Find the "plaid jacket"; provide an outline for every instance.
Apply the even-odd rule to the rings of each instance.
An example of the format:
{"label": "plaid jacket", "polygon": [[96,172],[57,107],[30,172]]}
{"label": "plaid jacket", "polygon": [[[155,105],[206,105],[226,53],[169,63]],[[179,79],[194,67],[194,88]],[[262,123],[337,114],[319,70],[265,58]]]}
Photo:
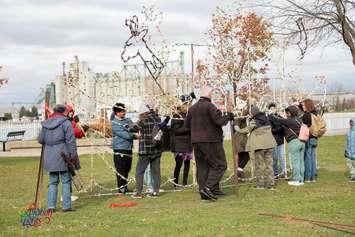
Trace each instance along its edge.
{"label": "plaid jacket", "polygon": [[146,155],[150,155],[159,154],[162,152],[161,149],[156,147],[153,143],[153,139],[152,134],[154,126],[160,124],[161,120],[155,112],[150,112],[146,114],[145,114],[141,117],[137,123],[138,125],[141,129],[141,137],[139,141],[139,154]]}

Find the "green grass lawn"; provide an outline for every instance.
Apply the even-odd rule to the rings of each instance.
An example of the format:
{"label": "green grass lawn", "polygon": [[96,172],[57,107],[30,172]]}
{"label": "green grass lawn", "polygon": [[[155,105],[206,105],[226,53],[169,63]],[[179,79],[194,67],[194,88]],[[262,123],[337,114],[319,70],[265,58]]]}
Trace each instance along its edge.
{"label": "green grass lawn", "polygon": [[[93,196],[89,193],[79,193],[80,198],[74,204],[75,212],[66,213],[58,212],[54,213],[50,224],[37,227],[25,228],[21,226],[19,213],[24,206],[33,201],[35,189],[38,162],[38,158],[8,158],[0,157],[0,236],[351,236],[348,234],[302,222],[280,220],[258,215],[258,213],[272,213],[280,215],[290,215],[310,219],[320,220],[355,225],[355,183],[348,183],[348,174],[343,155],[345,138],[340,136],[322,138],[319,143],[318,156],[318,165],[320,166],[317,183],[307,183],[303,186],[297,187],[288,186],[286,180],[278,181],[276,190],[255,190],[252,184],[243,184],[240,188],[240,196],[237,200],[231,181],[224,190],[229,194],[215,202],[201,201],[195,190],[189,189],[179,192],[165,192],[158,199],[145,198],[137,201],[138,205],[131,207],[108,208],[111,203],[123,201],[122,197],[114,196]],[[116,181],[112,172],[97,154],[94,158],[95,179],[98,183],[108,188],[114,188]],[[172,154],[166,153],[162,158],[162,183],[172,176],[174,162]],[[85,183],[89,184],[91,172],[91,156],[82,156],[81,160],[82,166],[81,174]],[[224,178],[229,176],[232,172],[230,144],[226,143],[226,151],[230,164]],[[112,165],[112,157],[107,154],[105,160]],[[162,188],[168,191],[173,189],[171,183]],[[96,187],[92,193],[105,193]],[[134,176],[135,162],[130,175]],[[48,179],[45,173],[45,192]],[[42,200],[44,206],[46,200]]]}

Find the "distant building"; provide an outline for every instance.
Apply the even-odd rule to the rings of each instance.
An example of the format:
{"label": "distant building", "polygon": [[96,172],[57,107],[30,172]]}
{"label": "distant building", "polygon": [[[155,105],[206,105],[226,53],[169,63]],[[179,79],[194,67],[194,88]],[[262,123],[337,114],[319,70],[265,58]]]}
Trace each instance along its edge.
{"label": "distant building", "polygon": [[[94,73],[90,68],[87,62],[81,61],[75,55],[74,62],[70,63],[67,71],[63,62],[63,74],[55,77],[55,104],[59,103],[64,104],[69,103],[73,104],[77,114],[86,119],[98,117],[105,110],[111,109],[112,105],[117,102],[125,103],[130,112],[138,111],[139,105],[143,99],[151,98],[161,93],[155,81],[151,77],[143,64],[124,65],[121,74],[116,71],[109,73]],[[181,53],[179,60],[168,62],[160,76],[158,82],[166,93],[173,95],[189,94],[192,90],[192,84],[189,77],[184,73],[183,64],[183,53]]]}

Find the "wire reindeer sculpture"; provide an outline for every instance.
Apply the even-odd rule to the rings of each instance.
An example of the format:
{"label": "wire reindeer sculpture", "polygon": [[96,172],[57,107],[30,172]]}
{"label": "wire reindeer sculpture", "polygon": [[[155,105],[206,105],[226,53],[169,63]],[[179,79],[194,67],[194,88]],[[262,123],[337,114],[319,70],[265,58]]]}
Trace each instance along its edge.
{"label": "wire reindeer sculpture", "polygon": [[161,91],[163,95],[166,95],[164,91],[158,80],[159,77],[163,70],[165,66],[163,62],[157,57],[148,45],[145,38],[148,33],[148,29],[146,28],[139,29],[138,17],[135,15],[130,19],[126,19],[125,24],[130,30],[131,35],[125,43],[123,51],[121,55],[121,59],[126,63],[133,58],[139,57],[143,62],[149,73],[154,80],[154,81]]}

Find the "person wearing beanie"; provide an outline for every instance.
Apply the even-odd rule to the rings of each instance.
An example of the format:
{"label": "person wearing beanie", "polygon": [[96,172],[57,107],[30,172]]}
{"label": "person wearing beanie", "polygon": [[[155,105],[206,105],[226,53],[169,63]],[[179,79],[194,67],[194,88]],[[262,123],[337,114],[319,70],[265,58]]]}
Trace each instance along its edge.
{"label": "person wearing beanie", "polygon": [[[223,146],[223,133],[222,126],[226,125],[228,121],[233,120],[233,114],[229,113],[225,115],[211,102],[212,88],[208,86],[201,87],[200,99],[193,105],[189,108],[184,124],[185,128],[190,131],[191,141],[194,150],[197,172],[197,182],[198,182],[201,199],[214,201],[218,199],[217,195],[224,195],[225,193],[220,190],[219,183],[227,167],[227,163]],[[231,111],[230,105],[228,106],[227,111]]]}
{"label": "person wearing beanie", "polygon": [[250,152],[251,156],[255,158],[255,166],[256,188],[259,189],[268,189],[273,190],[275,185],[274,181],[273,164],[273,159],[272,154],[273,148],[277,145],[271,131],[271,126],[269,121],[265,113],[260,111],[257,106],[251,106],[251,120],[248,126],[242,129],[235,128],[237,133],[245,134],[249,134],[249,136],[246,145],[246,151]]}
{"label": "person wearing beanie", "polygon": [[[273,135],[277,144],[277,146],[273,148],[273,165],[274,175],[276,179],[281,178],[285,178],[286,173],[286,169],[284,153],[284,127],[279,123],[271,119],[270,120]],[[281,117],[277,112],[275,103],[270,103],[268,106],[268,117],[272,116]]]}
{"label": "person wearing beanie", "polygon": [[350,127],[348,132],[347,135],[347,142],[345,150],[345,154],[347,166],[348,166],[350,175],[349,180],[351,182],[355,182],[355,118],[352,118],[349,122]]}
{"label": "person wearing beanie", "polygon": [[[69,104],[67,104],[65,113],[68,118],[71,122],[72,126],[74,130],[74,132],[75,138],[79,139],[84,137],[86,135],[85,132],[86,132],[81,124],[79,120],[79,117],[73,114],[75,113],[73,105]],[[88,128],[89,127],[85,127],[87,131]]]}
{"label": "person wearing beanie", "polygon": [[144,175],[148,165],[150,166],[152,181],[153,191],[147,196],[152,197],[159,197],[160,179],[160,162],[162,151],[161,147],[156,144],[153,140],[153,131],[155,127],[159,126],[161,119],[156,112],[152,109],[151,105],[143,102],[140,106],[140,111],[139,118],[137,124],[140,128],[140,132],[141,136],[139,140],[139,147],[138,151],[139,157],[136,168],[136,193],[131,197],[136,198],[143,198],[143,185]]}
{"label": "person wearing beanie", "polygon": [[305,168],[304,163],[304,159],[305,143],[298,139],[300,131],[302,121],[298,117],[298,108],[292,105],[286,108],[285,110],[287,118],[286,119],[277,117],[272,115],[270,117],[271,121],[281,123],[285,128],[285,138],[288,143],[289,154],[292,166],[292,180],[287,183],[290,185],[295,186],[299,186],[304,184],[304,172]]}
{"label": "person wearing beanie", "polygon": [[56,105],[54,108],[54,112],[50,118],[42,122],[42,127],[37,141],[44,146],[43,154],[44,160],[44,169],[49,172],[49,185],[47,199],[47,208],[53,211],[56,211],[57,201],[58,185],[61,180],[62,183],[62,207],[63,211],[72,211],[71,188],[72,178],[71,180],[71,175],[68,171],[68,166],[62,156],[69,157],[76,169],[80,169],[80,163],[77,152],[76,141],[71,123],[64,113],[65,109],[65,105]]}
{"label": "person wearing beanie", "polygon": [[118,192],[124,194],[131,191],[128,190],[128,185],[127,181],[129,173],[131,169],[132,162],[132,158],[133,140],[139,138],[139,134],[131,131],[133,127],[133,123],[131,119],[125,117],[126,115],[126,106],[122,103],[117,103],[113,106],[112,110],[114,114],[114,118],[111,120],[112,134],[112,140],[113,158],[116,171],[116,175]]}

